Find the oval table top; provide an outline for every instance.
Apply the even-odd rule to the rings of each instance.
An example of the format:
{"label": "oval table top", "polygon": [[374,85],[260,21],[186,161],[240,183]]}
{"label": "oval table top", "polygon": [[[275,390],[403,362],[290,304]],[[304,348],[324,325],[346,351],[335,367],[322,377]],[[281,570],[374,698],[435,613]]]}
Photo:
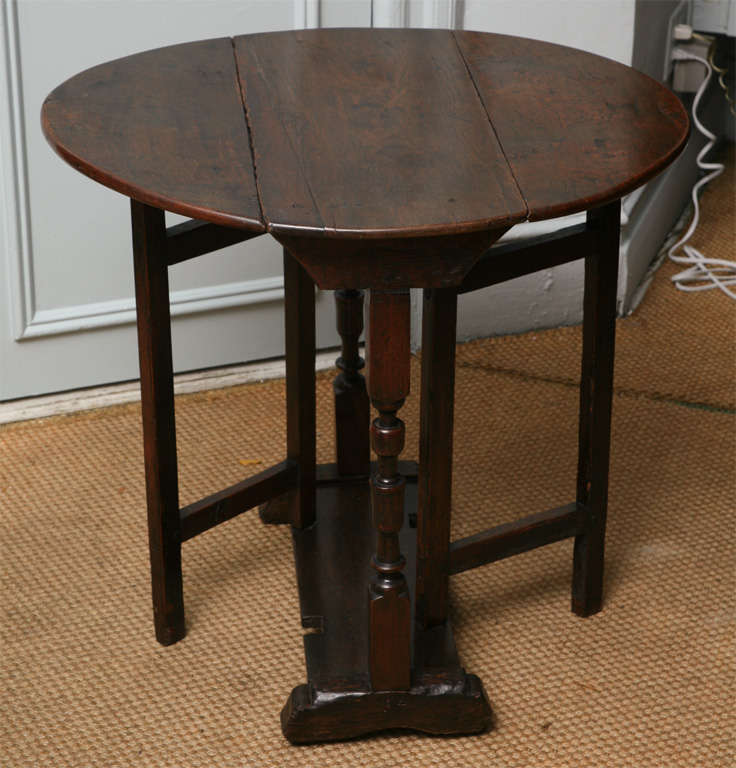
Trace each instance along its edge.
{"label": "oval table top", "polygon": [[67,162],[97,181],[139,201],[205,221],[279,235],[373,238],[461,234],[507,228],[518,222],[566,215],[612,201],[640,186],[664,168],[682,149],[690,132],[687,115],[677,97],[659,83],[619,63],[567,47],[502,35],[461,31],[406,29],[321,29],[258,34],[201,41],[152,50],[99,65],[69,79],[50,94],[41,109],[46,139]]}

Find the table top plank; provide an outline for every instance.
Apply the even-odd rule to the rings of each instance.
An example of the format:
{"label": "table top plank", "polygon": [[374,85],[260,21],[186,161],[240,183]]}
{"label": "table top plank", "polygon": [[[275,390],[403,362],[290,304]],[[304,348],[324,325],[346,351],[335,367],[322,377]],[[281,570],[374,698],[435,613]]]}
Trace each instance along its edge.
{"label": "table top plank", "polygon": [[365,238],[448,234],[504,227],[526,218],[526,208],[451,33],[445,30],[345,29],[256,34],[235,38],[235,48],[255,153],[256,174],[265,218],[273,233]]}
{"label": "table top plank", "polygon": [[568,47],[505,35],[458,31],[454,34],[528,206],[530,221],[570,214],[612,201],[637,188],[661,171],[683,149],[689,134],[688,117],[678,98],[662,85],[631,68],[611,60]]}
{"label": "table top plank", "polygon": [[634,190],[662,170],[683,149],[689,130],[687,114],[676,96],[660,84],[616,62],[573,49],[532,40],[485,33],[441,30],[363,28],[290,31],[201,41],[144,52],[103,64],[73,77],[50,94],[42,109],[42,124],[49,142],[69,164],[101,183],[142,202],[202,220],[283,237],[322,237],[351,240],[463,236],[506,229],[518,221],[556,217],[601,205]]}
{"label": "table top plank", "polygon": [[264,231],[256,189],[248,135],[230,37],[156,49],[102,64],[77,75],[53,90],[42,107],[42,124],[48,141],[65,160],[86,175],[124,194],[148,204],[188,216],[256,231]]}

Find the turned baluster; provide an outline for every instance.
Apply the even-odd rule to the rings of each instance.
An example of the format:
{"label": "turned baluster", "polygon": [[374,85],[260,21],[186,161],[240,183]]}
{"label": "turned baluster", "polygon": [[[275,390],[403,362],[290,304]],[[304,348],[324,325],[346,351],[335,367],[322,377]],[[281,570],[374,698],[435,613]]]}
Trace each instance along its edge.
{"label": "turned baluster", "polygon": [[342,340],[341,356],[335,362],[340,372],[333,381],[335,409],[336,456],[339,474],[344,476],[357,475],[368,475],[370,471],[370,450],[368,434],[370,411],[365,379],[361,372],[364,362],[359,353],[359,338],[363,328],[363,311],[364,291],[355,289],[341,289],[334,292],[337,315],[337,328]]}
{"label": "turned baluster", "polygon": [[372,446],[378,458],[377,470],[371,480],[371,498],[373,523],[377,531],[376,553],[371,560],[375,573],[369,589],[370,623],[370,667],[371,685],[374,690],[406,690],[410,688],[411,665],[410,635],[411,607],[407,584],[403,572],[405,561],[400,552],[398,535],[404,518],[404,479],[398,471],[398,457],[404,446],[404,424],[396,415],[409,392],[410,355],[409,336],[410,318],[408,290],[396,291],[371,291],[369,301],[369,321],[367,354],[369,391],[372,403],[379,413],[371,427]]}

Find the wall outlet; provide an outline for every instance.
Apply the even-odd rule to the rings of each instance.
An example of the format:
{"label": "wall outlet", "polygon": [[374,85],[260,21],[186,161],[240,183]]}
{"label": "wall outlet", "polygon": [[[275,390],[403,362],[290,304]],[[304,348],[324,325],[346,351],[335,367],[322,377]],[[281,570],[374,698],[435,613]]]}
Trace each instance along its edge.
{"label": "wall outlet", "polygon": [[[701,62],[684,59],[676,59],[674,63],[672,85],[674,91],[682,93],[693,93],[697,91],[705,78],[707,70]],[[716,39],[709,36],[706,41],[695,37],[689,41],[679,43],[677,48],[703,59],[707,60]]]}

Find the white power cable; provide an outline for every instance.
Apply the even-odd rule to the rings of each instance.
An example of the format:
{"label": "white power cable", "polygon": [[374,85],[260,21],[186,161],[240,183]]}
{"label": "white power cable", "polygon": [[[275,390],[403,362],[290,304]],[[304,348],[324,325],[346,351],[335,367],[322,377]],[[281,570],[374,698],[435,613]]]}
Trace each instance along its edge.
{"label": "white power cable", "polygon": [[[721,174],[725,167],[720,163],[704,162],[703,159],[714,146],[717,136],[703,126],[697,115],[697,108],[710,80],[712,73],[712,67],[706,59],[690,53],[677,47],[673,52],[673,58],[680,60],[696,60],[706,67],[706,76],[697,91],[692,104],[692,113],[693,121],[700,133],[709,140],[697,156],[697,164],[700,169],[709,172],[698,181],[692,189],[693,217],[689,226],[685,233],[668,251],[669,258],[675,263],[689,265],[687,269],[674,275],[672,279],[678,289],[691,292],[718,288],[735,300],[736,293],[727,286],[736,285],[736,262],[706,257],[693,247],[686,244],[696,229],[699,221],[698,193],[701,188]],[[685,255],[674,255],[681,246]]]}

